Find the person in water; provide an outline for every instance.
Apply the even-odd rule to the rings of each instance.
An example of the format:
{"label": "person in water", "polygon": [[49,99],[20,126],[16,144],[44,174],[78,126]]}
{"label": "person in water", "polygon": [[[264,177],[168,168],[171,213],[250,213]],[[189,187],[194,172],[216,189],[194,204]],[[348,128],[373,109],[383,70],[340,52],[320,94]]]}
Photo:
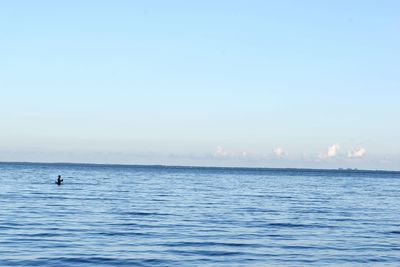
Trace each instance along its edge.
{"label": "person in water", "polygon": [[58,177],[56,181],[56,184],[61,185],[63,181],[63,179],[61,179],[61,175],[58,175]]}

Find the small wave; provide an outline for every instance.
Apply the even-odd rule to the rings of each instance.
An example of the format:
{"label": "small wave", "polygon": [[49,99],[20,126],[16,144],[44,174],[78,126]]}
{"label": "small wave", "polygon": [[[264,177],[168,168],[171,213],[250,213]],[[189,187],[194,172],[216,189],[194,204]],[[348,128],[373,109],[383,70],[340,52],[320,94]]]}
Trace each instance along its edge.
{"label": "small wave", "polygon": [[212,242],[208,241],[204,242],[198,241],[188,241],[186,242],[178,242],[164,243],[160,244],[161,246],[174,247],[188,247],[186,246],[195,247],[208,247],[212,246],[212,247],[216,246],[233,247],[260,247],[260,245],[254,244],[239,243],[219,242]]}
{"label": "small wave", "polygon": [[269,227],[267,226],[274,227],[291,228],[336,228],[336,226],[319,224],[305,224],[287,223],[270,223],[265,226]]}
{"label": "small wave", "polygon": [[267,226],[278,227],[297,228],[304,228],[309,227],[309,225],[303,224],[287,223],[268,223],[270,224],[267,224]]}
{"label": "small wave", "polygon": [[246,254],[248,254],[248,253],[237,251],[224,251],[204,250],[192,250],[186,251],[188,250],[183,251],[179,250],[170,250],[167,252],[169,252],[182,255],[197,255],[211,257],[215,257],[234,256],[238,256]]}
{"label": "small wave", "polygon": [[63,235],[59,233],[31,233],[29,234],[23,234],[23,236],[34,238],[37,237],[57,237]]}
{"label": "small wave", "polygon": [[116,236],[151,236],[155,236],[155,234],[153,233],[135,232],[131,231],[116,231],[112,232],[96,232],[91,234],[111,237]]}
{"label": "small wave", "polygon": [[2,264],[12,266],[80,266],[84,265],[97,266],[162,266],[170,266],[178,263],[171,260],[157,259],[134,259],[114,258],[108,257],[90,256],[88,257],[68,257],[46,258],[41,258],[26,260],[6,260],[1,262]]}
{"label": "small wave", "polygon": [[400,230],[398,231],[391,231],[387,233],[391,234],[398,235],[396,234],[400,235]]}
{"label": "small wave", "polygon": [[149,212],[120,212],[119,214],[125,215],[136,216],[168,216],[173,214],[164,213],[150,212]]}

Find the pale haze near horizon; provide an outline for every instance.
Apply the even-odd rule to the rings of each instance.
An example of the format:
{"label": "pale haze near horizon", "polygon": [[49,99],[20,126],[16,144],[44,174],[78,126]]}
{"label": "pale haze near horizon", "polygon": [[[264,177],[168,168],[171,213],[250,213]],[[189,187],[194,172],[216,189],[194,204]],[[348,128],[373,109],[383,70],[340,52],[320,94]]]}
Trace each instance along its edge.
{"label": "pale haze near horizon", "polygon": [[201,1],[2,1],[0,5],[0,86],[1,94],[0,117],[0,161],[77,162],[106,163],[268,167],[351,168],[400,170],[400,127],[398,123],[400,92],[400,22],[399,1]]}

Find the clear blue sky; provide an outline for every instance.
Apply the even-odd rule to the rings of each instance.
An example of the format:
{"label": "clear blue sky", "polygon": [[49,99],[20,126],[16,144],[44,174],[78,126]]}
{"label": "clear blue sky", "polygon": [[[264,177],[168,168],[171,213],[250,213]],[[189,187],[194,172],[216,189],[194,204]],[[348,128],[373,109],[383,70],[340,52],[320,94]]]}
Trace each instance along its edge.
{"label": "clear blue sky", "polygon": [[400,1],[162,1],[17,1],[0,2],[0,161],[46,161],[192,165],[289,167],[334,168],[345,167],[376,169],[400,169]]}

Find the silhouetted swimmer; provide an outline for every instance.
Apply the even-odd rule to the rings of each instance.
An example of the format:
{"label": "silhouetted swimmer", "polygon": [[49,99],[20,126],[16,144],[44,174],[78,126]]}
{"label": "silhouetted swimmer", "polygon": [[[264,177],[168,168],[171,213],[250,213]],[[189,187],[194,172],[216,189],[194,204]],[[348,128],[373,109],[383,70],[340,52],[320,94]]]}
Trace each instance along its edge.
{"label": "silhouetted swimmer", "polygon": [[61,175],[58,175],[58,177],[56,181],[54,182],[58,185],[61,185],[63,183],[63,179],[61,179]]}

